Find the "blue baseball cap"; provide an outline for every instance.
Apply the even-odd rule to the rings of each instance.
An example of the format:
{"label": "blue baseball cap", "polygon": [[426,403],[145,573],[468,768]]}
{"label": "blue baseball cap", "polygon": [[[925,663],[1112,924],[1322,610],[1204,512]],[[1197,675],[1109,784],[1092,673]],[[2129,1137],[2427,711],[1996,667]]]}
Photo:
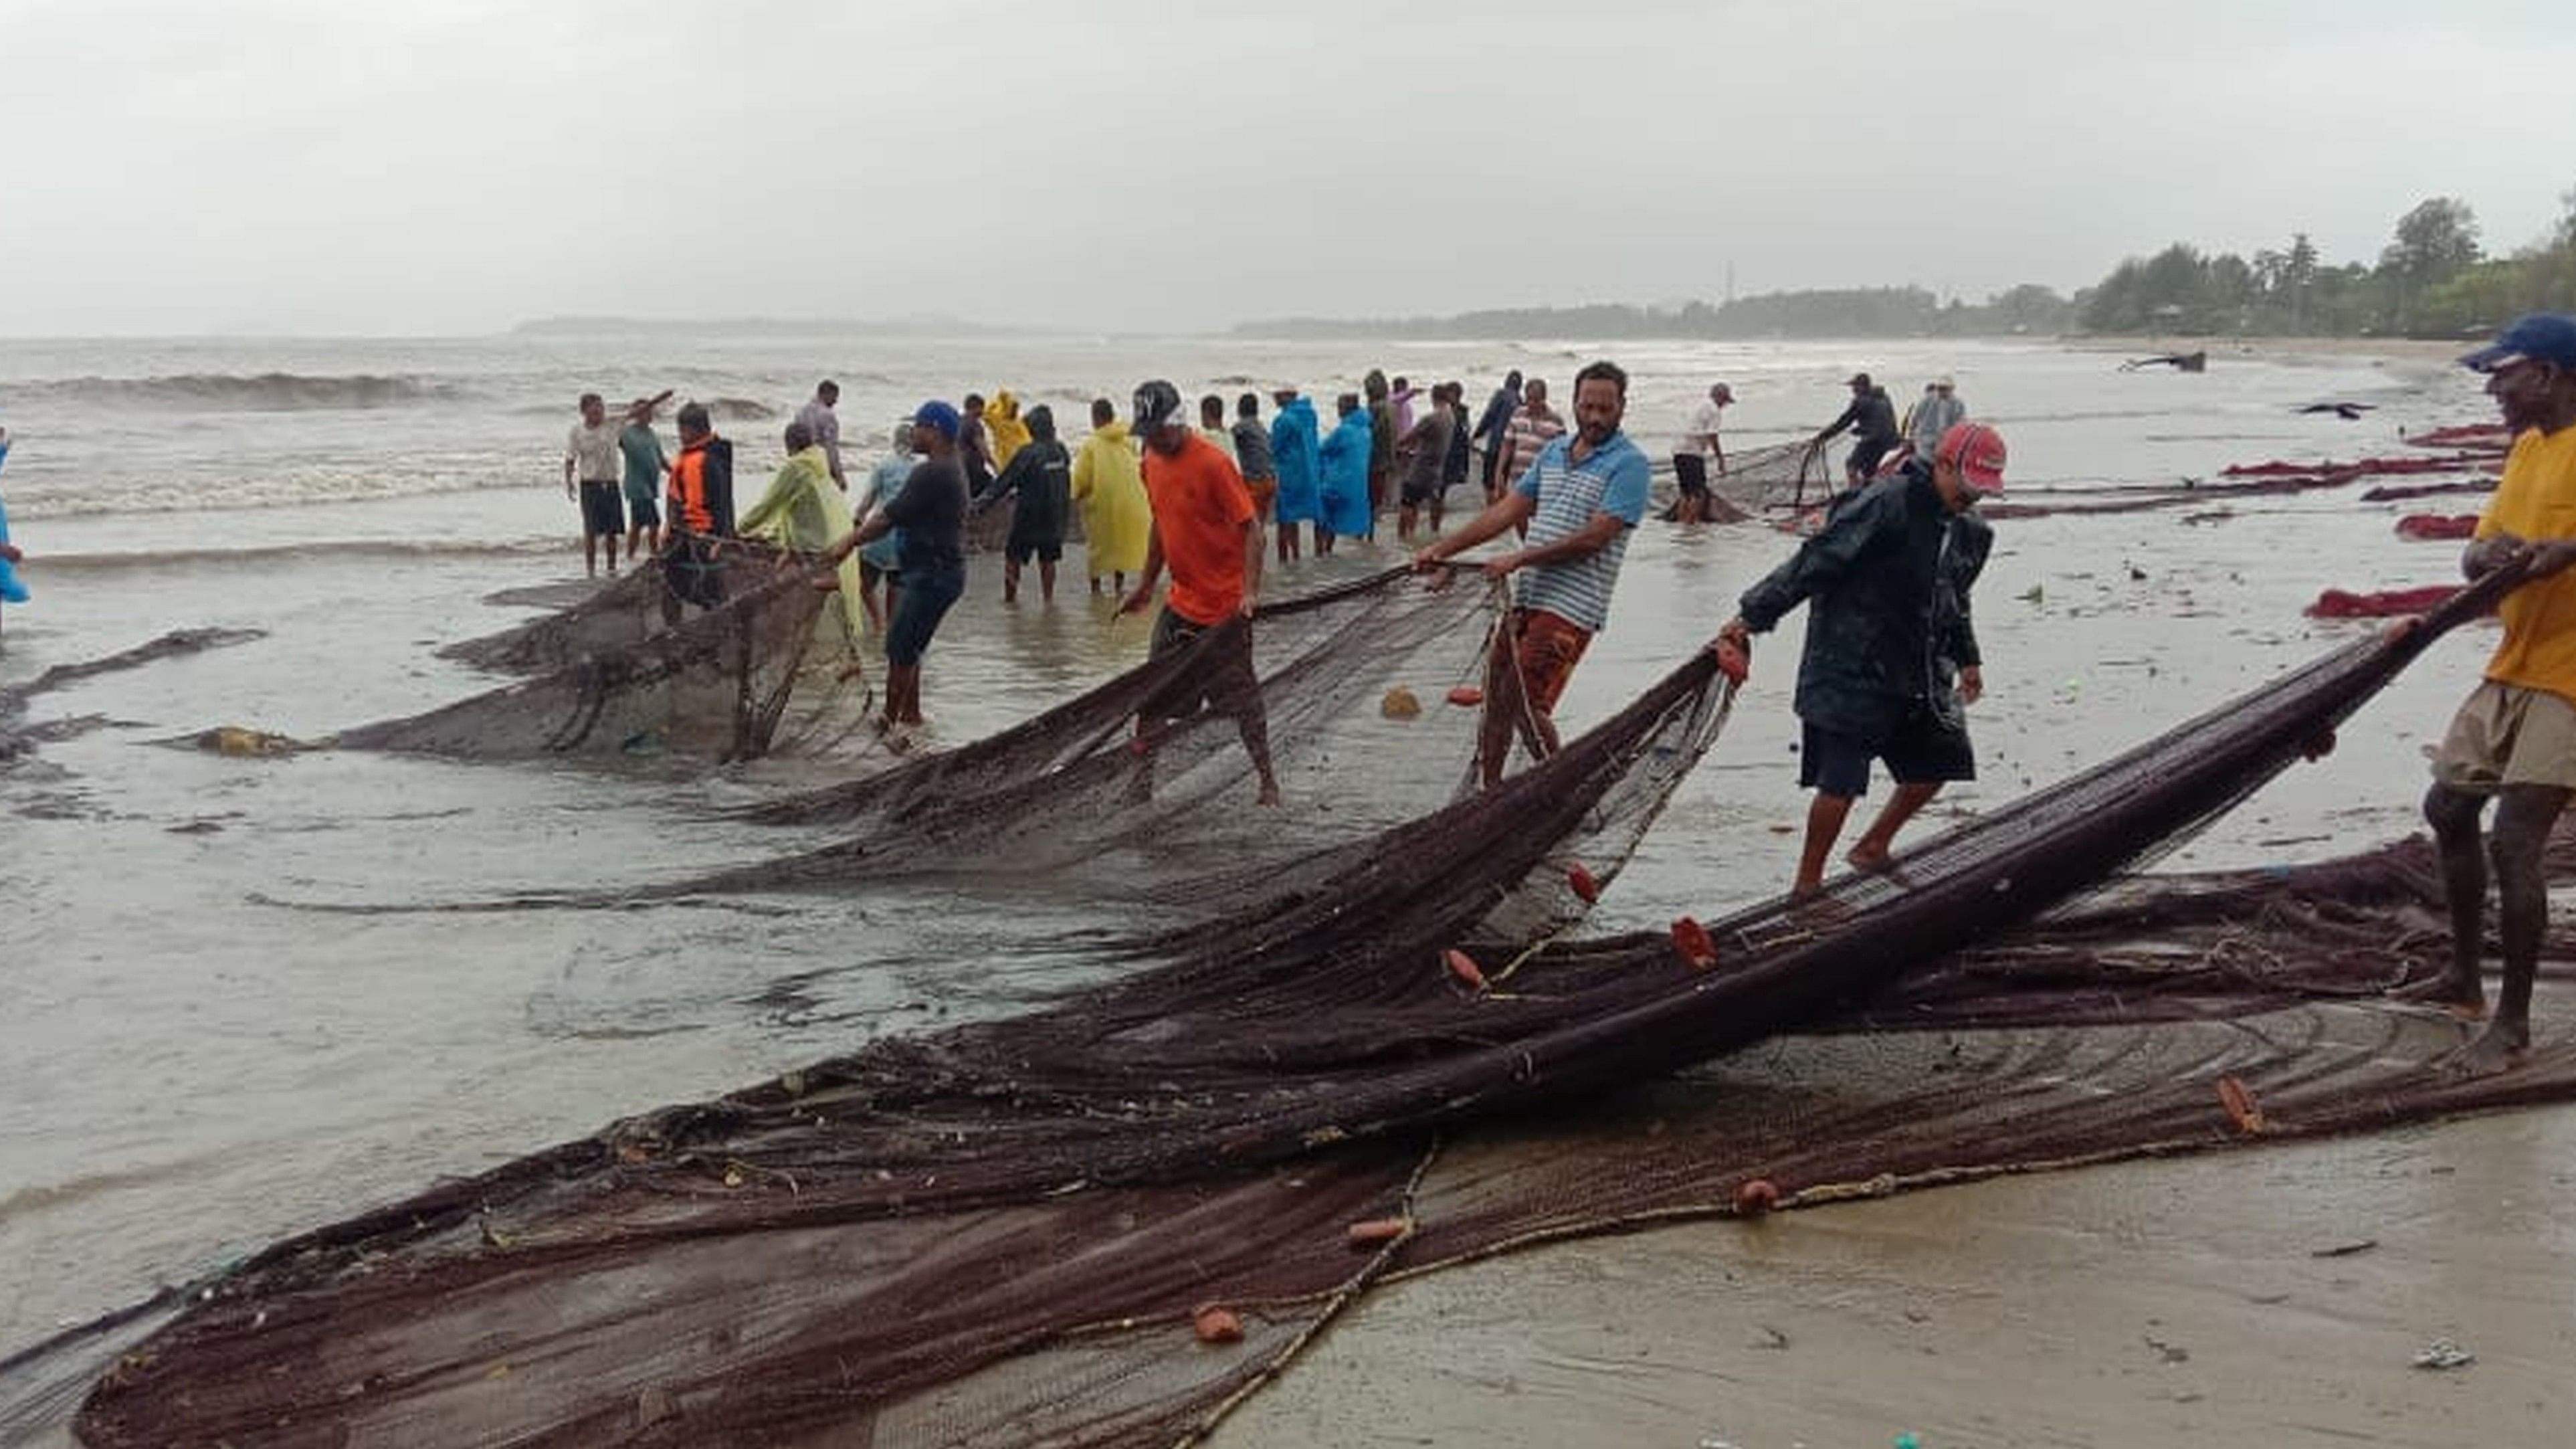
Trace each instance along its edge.
{"label": "blue baseball cap", "polygon": [[2492,344],[2460,358],[2461,365],[2488,374],[2527,359],[2576,370],[2576,316],[2532,312],[2507,325]]}
{"label": "blue baseball cap", "polygon": [[954,443],[959,439],[962,423],[960,415],[954,407],[943,401],[933,400],[921,404],[914,412],[912,420],[916,426],[927,426],[938,432],[949,442]]}

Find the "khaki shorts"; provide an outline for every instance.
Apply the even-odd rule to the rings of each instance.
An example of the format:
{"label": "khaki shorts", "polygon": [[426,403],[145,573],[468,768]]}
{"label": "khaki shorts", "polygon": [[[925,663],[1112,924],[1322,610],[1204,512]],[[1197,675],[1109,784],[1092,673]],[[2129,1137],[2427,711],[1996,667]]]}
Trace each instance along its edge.
{"label": "khaki shorts", "polygon": [[2436,780],[2455,789],[2484,793],[2509,785],[2537,785],[2576,789],[2576,706],[2554,693],[2486,680],[2467,698],[2453,719],[2431,766]]}

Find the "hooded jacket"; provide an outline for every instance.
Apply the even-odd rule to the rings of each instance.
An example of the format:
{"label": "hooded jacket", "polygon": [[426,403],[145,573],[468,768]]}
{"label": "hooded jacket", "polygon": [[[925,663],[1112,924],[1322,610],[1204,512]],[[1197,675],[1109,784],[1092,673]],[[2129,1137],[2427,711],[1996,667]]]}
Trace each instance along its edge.
{"label": "hooded jacket", "polygon": [[1092,431],[1073,458],[1070,495],[1082,507],[1087,543],[1089,577],[1098,578],[1114,573],[1138,573],[1144,568],[1150,534],[1151,516],[1136,446],[1124,422],[1115,419]]}
{"label": "hooded jacket", "polygon": [[1320,493],[1319,425],[1312,401],[1301,394],[1280,406],[1270,430],[1270,442],[1277,479],[1276,519],[1281,525],[1315,522],[1323,517]]}
{"label": "hooded jacket", "polygon": [[987,409],[984,420],[991,440],[994,466],[998,469],[1007,467],[1018,451],[1032,440],[1033,429],[1022,416],[1018,399],[1008,389],[997,389],[992,403]]}
{"label": "hooded jacket", "polygon": [[732,537],[735,532],[732,461],[732,443],[711,432],[684,445],[669,474],[667,517],[671,523],[688,532],[716,537]]}
{"label": "hooded jacket", "polygon": [[1342,417],[1333,432],[1320,445],[1321,525],[1335,535],[1360,536],[1373,532],[1373,509],[1368,487],[1373,445],[1373,429],[1368,409],[1362,408]]}
{"label": "hooded jacket", "polygon": [[1954,689],[1957,669],[1981,663],[1967,599],[1991,546],[1991,527],[1971,514],[1953,514],[1943,503],[1926,462],[1911,460],[1898,471],[1836,501],[1822,530],[1804,542],[1792,557],[1741,596],[1740,615],[1754,632],[1766,632],[1802,601],[1811,605],[1795,696],[1795,712],[1807,723],[1877,744],[1928,711],[1943,726],[1963,727]]}
{"label": "hooded jacket", "polygon": [[1009,533],[1009,542],[1036,545],[1060,545],[1065,537],[1071,499],[1071,454],[1057,438],[1051,410],[1042,405],[1031,410],[1025,419],[1029,438],[1014,454],[990,488],[976,499],[977,507],[988,507],[1016,494],[1017,498]]}

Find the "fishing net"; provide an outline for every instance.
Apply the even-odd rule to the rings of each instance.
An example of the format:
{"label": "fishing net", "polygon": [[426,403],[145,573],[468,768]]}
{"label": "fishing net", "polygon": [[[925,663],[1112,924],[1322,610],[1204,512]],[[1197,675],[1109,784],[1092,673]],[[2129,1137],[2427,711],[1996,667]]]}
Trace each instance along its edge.
{"label": "fishing net", "polygon": [[[1377,1280],[1560,1235],[1728,1209],[1756,1174],[1793,1205],[2079,1160],[2367,1125],[2576,1092],[2576,1039],[2549,1027],[2521,1071],[2448,1085],[2423,1072],[2456,1028],[2368,993],[2418,971],[2430,884],[2420,858],[2124,888],[2013,942],[2001,936],[2155,853],[2303,756],[2438,634],[2488,607],[2509,579],[2463,591],[2414,628],[2362,639],[2086,773],[1945,834],[1902,859],[1903,874],[1837,880],[1819,900],[1767,902],[1713,924],[1690,960],[1661,932],[1569,945],[1477,938],[1469,911],[1411,925],[1401,902],[1303,918],[1272,911],[1146,943],[1163,964],[1023,1017],[882,1042],[715,1101],[669,1108],[274,1247],[192,1294],[189,1308],[118,1359],[81,1408],[77,1431],[94,1445],[436,1443],[773,1445],[1187,1442],[1283,1365],[1337,1309]],[[1591,734],[1459,808],[1436,839],[1466,858],[1601,769]],[[2565,1021],[2569,993],[2553,978],[2540,1020]]]}
{"label": "fishing net", "polygon": [[723,762],[762,757],[789,739],[834,739],[856,726],[865,680],[843,666],[835,631],[817,627],[830,596],[814,588],[812,572],[793,559],[768,556],[738,560],[729,567],[730,595],[713,610],[683,610],[650,568],[603,590],[592,601],[518,630],[490,656],[542,671],[535,677],[420,715],[348,729],[335,738],[338,746],[480,758],[525,758],[552,755],[681,755]]}
{"label": "fishing net", "polygon": [[[1707,480],[1715,505],[1710,516],[1718,519],[1729,509],[1743,517],[1762,518],[1789,515],[1827,502],[1837,486],[1826,445],[1811,438],[1777,444],[1733,449],[1726,454],[1723,471],[1711,471]],[[1669,460],[1657,460],[1652,497],[1655,510],[1668,518],[1676,515],[1680,494]]]}

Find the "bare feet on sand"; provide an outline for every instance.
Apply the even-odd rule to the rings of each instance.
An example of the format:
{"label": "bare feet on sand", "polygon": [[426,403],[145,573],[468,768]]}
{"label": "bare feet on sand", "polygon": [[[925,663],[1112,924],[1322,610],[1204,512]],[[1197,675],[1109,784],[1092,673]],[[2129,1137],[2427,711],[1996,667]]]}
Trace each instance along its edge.
{"label": "bare feet on sand", "polygon": [[2450,1080],[2467,1080],[2495,1075],[2522,1065],[2528,1055],[2529,1039],[2527,1026],[2490,1023],[2475,1039],[2436,1063],[2436,1071]]}
{"label": "bare feet on sand", "polygon": [[2462,979],[2449,971],[2439,976],[2409,983],[2398,988],[2394,994],[2401,999],[2441,1007],[2462,1020],[2471,1021],[2483,1020],[2486,1014],[2486,1004],[2481,980],[2474,976]]}

